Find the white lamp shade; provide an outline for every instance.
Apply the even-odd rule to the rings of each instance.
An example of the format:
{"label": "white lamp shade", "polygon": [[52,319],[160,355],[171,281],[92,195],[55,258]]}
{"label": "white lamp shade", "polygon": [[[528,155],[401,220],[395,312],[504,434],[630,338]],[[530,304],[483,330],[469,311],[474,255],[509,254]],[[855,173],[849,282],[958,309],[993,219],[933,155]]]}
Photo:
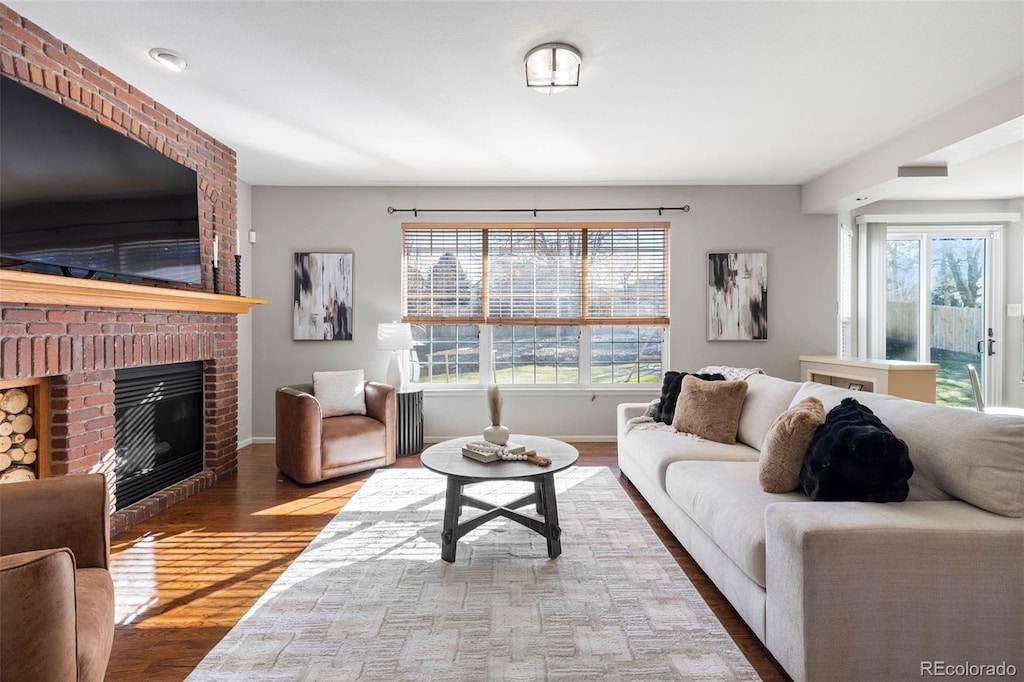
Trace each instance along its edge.
{"label": "white lamp shade", "polygon": [[411,329],[411,325],[407,323],[382,323],[378,324],[377,337],[377,349],[394,351],[399,350],[408,350],[413,348],[413,342]]}

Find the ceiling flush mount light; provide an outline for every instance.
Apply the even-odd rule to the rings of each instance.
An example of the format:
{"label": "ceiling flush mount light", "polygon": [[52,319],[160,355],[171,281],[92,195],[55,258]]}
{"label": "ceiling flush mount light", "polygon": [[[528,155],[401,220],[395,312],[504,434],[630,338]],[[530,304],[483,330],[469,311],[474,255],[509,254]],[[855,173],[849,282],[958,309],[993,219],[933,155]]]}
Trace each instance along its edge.
{"label": "ceiling flush mount light", "polygon": [[166,48],[153,48],[148,52],[151,58],[168,69],[177,72],[184,71],[187,67],[188,63],[186,57],[179,52]]}
{"label": "ceiling flush mount light", "polygon": [[547,43],[532,48],[525,57],[526,86],[544,94],[551,94],[572,87],[578,87],[582,59],[580,51],[571,45],[560,43]]}

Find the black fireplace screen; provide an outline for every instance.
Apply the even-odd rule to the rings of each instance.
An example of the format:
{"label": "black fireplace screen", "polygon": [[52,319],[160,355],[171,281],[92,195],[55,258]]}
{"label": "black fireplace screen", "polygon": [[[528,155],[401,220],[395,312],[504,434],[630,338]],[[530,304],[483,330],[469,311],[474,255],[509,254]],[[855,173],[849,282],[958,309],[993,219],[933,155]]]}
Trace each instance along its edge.
{"label": "black fireplace screen", "polygon": [[115,375],[116,508],[121,509],[203,470],[203,362],[194,362],[118,370]]}

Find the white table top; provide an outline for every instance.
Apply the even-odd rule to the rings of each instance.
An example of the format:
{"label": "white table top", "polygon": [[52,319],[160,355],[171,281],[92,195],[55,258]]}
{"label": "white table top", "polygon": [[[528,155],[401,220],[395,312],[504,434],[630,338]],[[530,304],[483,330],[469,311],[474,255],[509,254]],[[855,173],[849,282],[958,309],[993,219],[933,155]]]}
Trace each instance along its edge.
{"label": "white table top", "polygon": [[569,444],[548,437],[514,434],[509,437],[509,443],[520,444],[536,451],[538,455],[551,459],[552,463],[547,468],[524,461],[499,461],[484,463],[462,455],[462,446],[470,442],[483,440],[481,436],[464,437],[441,442],[429,447],[422,452],[420,460],[424,467],[442,475],[481,480],[498,480],[529,479],[567,469],[577,462],[579,452]]}

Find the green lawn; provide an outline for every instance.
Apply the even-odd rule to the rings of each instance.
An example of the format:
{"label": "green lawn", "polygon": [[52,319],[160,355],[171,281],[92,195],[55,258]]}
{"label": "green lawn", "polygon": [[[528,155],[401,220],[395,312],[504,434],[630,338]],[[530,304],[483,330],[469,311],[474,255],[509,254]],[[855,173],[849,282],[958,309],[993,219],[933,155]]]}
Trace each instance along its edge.
{"label": "green lawn", "polygon": [[967,364],[979,364],[977,356],[954,353],[932,349],[932,361],[940,365],[936,380],[936,402],[941,405],[965,407],[975,407],[975,402],[967,368]]}

